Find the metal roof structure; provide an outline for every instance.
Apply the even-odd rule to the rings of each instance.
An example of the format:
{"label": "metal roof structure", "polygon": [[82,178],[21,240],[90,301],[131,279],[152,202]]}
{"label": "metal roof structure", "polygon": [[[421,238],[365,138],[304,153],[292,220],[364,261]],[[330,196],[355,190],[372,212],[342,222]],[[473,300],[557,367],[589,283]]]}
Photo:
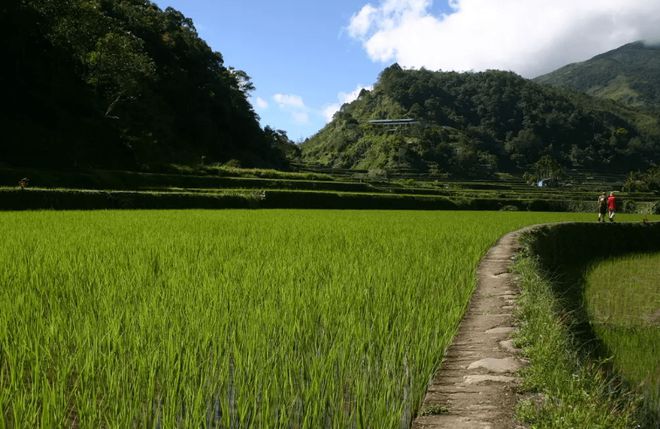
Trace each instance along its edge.
{"label": "metal roof structure", "polygon": [[399,119],[383,119],[369,120],[368,123],[372,125],[385,126],[391,126],[410,125],[414,125],[420,123],[417,120],[409,118],[403,118]]}

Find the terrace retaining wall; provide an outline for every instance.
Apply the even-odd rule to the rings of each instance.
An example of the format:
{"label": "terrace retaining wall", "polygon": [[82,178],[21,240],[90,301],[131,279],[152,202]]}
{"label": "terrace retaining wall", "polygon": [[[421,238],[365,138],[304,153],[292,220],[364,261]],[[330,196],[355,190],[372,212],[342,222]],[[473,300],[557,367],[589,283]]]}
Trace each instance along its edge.
{"label": "terrace retaining wall", "polygon": [[[30,188],[23,190],[5,188],[0,190],[0,210],[25,210],[46,209],[69,210],[110,209],[192,209],[199,208],[212,209],[235,208],[365,209],[448,210],[505,210],[571,212],[582,212],[595,211],[594,202],[573,200],[514,198],[472,198],[467,196],[412,195],[385,193],[340,192],[323,192],[300,190],[245,190],[227,191],[199,190],[149,191],[123,190],[56,189]],[[653,212],[660,210],[660,204],[655,204]]]}
{"label": "terrace retaining wall", "polygon": [[542,225],[523,235],[521,239],[531,253],[538,256],[543,267],[553,272],[568,266],[583,265],[593,260],[621,255],[633,252],[649,252],[660,251],[660,222],[620,223],[569,223],[546,225]]}

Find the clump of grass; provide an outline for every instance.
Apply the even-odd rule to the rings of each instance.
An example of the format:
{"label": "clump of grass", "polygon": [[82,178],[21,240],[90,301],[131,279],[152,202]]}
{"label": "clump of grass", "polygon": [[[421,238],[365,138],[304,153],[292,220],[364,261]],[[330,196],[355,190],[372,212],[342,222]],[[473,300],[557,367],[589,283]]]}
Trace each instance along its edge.
{"label": "clump of grass", "polygon": [[625,390],[617,380],[609,376],[602,362],[590,361],[579,352],[579,346],[572,334],[572,315],[566,312],[555,293],[551,282],[542,271],[537,261],[531,255],[517,259],[514,270],[520,275],[522,291],[518,304],[518,315],[521,325],[517,340],[530,363],[522,372],[523,380],[523,389],[529,397],[519,404],[517,412],[520,419],[536,428],[574,428],[578,427],[601,428],[636,428],[639,405],[639,398]]}
{"label": "clump of grass", "polygon": [[419,414],[422,416],[437,415],[441,415],[446,414],[450,411],[449,410],[446,406],[437,404],[435,405],[428,406],[422,409]]}

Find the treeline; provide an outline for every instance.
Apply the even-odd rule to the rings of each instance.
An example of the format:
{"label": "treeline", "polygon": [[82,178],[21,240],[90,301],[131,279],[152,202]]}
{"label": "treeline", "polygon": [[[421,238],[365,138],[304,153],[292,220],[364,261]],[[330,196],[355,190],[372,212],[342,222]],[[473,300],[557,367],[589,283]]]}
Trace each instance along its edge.
{"label": "treeline", "polygon": [[283,133],[260,129],[257,116],[248,100],[248,93],[254,88],[246,72],[226,66],[220,53],[212,50],[198,35],[192,21],[173,8],[162,10],[149,0],[13,0],[0,5],[3,66],[0,70],[0,81],[4,97],[0,114],[0,163],[14,165],[73,167],[149,168],[168,163],[224,162],[233,159],[245,166],[283,167],[286,162],[281,149]]}
{"label": "treeline", "polygon": [[[403,70],[396,64],[384,70],[372,91],[363,91],[356,101],[343,106],[327,126],[303,144],[302,155],[305,162],[342,168],[379,169],[411,169],[434,172],[446,172],[458,176],[489,176],[496,172],[519,173],[532,170],[540,158],[550,159],[561,167],[593,171],[621,172],[647,168],[653,160],[660,159],[660,127],[656,116],[604,100],[598,100],[584,95],[537,84],[510,72],[492,71],[477,73],[436,72],[425,70]],[[391,129],[370,125],[369,119],[410,118],[420,121],[418,125]]]}
{"label": "treeline", "polygon": [[659,165],[644,172],[637,171],[635,172],[630,172],[624,184],[623,190],[629,192],[644,192],[653,191],[660,192],[660,165]]}

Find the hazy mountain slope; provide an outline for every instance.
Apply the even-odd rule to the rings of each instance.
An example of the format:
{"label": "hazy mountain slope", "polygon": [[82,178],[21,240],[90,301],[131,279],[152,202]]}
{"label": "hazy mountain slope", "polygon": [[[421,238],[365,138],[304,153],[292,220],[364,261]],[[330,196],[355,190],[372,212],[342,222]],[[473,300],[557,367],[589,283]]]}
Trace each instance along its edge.
{"label": "hazy mountain slope", "polygon": [[660,46],[648,46],[641,42],[635,42],[596,56],[587,61],[568,65],[550,73],[535,78],[535,82],[561,87],[571,88],[597,97],[606,98],[621,102],[634,107],[660,108]]}
{"label": "hazy mountain slope", "polygon": [[[477,73],[433,72],[426,70],[403,70],[396,64],[383,71],[372,91],[363,91],[355,102],[344,105],[331,122],[302,145],[302,157],[305,162],[340,168],[373,169],[408,169],[449,172],[457,176],[487,176],[496,171],[520,172],[526,170],[544,155],[550,156],[563,166],[608,171],[622,171],[645,167],[660,156],[658,117],[613,103],[535,83],[510,72],[492,71]],[[420,124],[394,130],[369,124],[369,119],[412,118],[418,120]]]}

